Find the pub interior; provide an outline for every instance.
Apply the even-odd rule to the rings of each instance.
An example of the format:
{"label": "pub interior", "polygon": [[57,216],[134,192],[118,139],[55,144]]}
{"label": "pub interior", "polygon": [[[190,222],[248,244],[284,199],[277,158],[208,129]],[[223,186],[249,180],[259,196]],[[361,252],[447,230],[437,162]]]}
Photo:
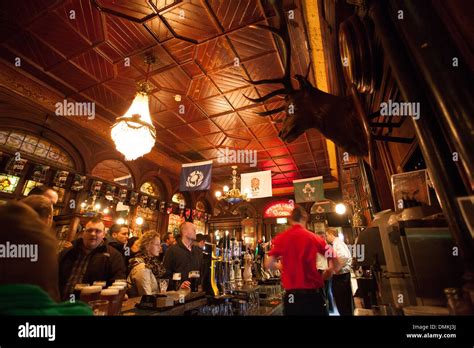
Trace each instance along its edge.
{"label": "pub interior", "polygon": [[[457,316],[474,314],[474,212],[473,34],[468,14],[473,12],[473,1],[269,0],[21,0],[2,2],[0,45],[0,253],[0,313],[5,315],[244,316],[325,315],[334,316]],[[27,297],[47,293],[43,306],[27,306]],[[294,295],[307,307],[294,309],[290,297]]]}

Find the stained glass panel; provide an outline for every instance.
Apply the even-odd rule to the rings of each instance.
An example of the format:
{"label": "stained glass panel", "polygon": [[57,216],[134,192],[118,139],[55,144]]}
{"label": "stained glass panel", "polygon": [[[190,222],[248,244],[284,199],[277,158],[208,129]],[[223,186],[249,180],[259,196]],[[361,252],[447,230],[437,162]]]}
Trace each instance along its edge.
{"label": "stained glass panel", "polygon": [[140,191],[144,193],[159,198],[161,195],[161,191],[160,193],[159,189],[154,183],[150,182],[147,182],[143,183],[140,189]]}
{"label": "stained glass panel", "polygon": [[38,186],[42,186],[43,184],[39,182],[32,180],[27,180],[27,181],[24,186],[23,191],[23,196],[28,196],[29,192],[34,188]]}
{"label": "stained glass panel", "polygon": [[14,176],[2,173],[1,175],[0,173],[0,191],[8,193],[13,193],[15,190],[18,184],[20,177],[16,176]]}
{"label": "stained glass panel", "polygon": [[63,167],[74,168],[74,164],[69,155],[47,141],[36,136],[16,131],[4,131],[0,131],[0,145],[32,155],[41,159],[46,159],[50,161],[58,163]]}

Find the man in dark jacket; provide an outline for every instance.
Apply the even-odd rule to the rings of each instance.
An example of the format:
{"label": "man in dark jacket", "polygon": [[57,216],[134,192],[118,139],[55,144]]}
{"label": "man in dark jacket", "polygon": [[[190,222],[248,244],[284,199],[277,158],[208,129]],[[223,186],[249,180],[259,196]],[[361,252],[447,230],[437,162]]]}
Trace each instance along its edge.
{"label": "man in dark jacket", "polygon": [[69,299],[69,295],[73,293],[75,285],[79,283],[87,283],[91,284],[95,281],[106,281],[108,286],[116,279],[124,279],[126,275],[126,271],[124,261],[122,255],[114,248],[110,246],[104,241],[105,227],[101,220],[97,218],[93,218],[86,225],[84,230],[83,237],[75,241],[72,247],[62,251],[59,256],[59,285],[62,299]]}
{"label": "man in dark jacket", "polygon": [[[129,230],[127,226],[118,224],[113,224],[109,229],[109,233],[113,239],[108,239],[108,245],[113,247],[123,255],[125,261],[127,249],[125,249],[129,236]],[[129,250],[127,253],[128,255],[130,252]]]}
{"label": "man in dark jacket", "polygon": [[181,288],[190,288],[189,273],[191,271],[201,271],[203,254],[201,249],[193,244],[196,239],[196,230],[194,225],[190,222],[185,222],[180,225],[180,237],[177,243],[169,247],[165,255],[163,266],[165,267],[166,271],[164,278],[172,279],[174,273],[181,273]]}

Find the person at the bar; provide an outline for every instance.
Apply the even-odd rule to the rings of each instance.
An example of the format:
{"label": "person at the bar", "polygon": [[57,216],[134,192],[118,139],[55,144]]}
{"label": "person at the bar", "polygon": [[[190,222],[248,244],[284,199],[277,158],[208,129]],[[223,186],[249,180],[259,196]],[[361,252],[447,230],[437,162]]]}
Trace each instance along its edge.
{"label": "person at the bar", "polygon": [[177,273],[181,274],[181,288],[190,288],[189,272],[194,271],[200,271],[202,266],[202,257],[203,259],[202,251],[197,246],[193,245],[196,239],[196,227],[190,222],[185,222],[180,225],[180,236],[177,241],[177,243],[171,246],[166,252],[163,264],[166,270],[165,277],[171,280],[174,274]]}
{"label": "person at the bar", "polygon": [[196,240],[194,244],[202,250],[204,249],[205,244],[206,240],[205,239],[205,235],[201,233],[197,233],[199,234],[196,234]]}
{"label": "person at the bar", "polygon": [[127,272],[129,271],[129,260],[133,258],[138,254],[139,250],[139,238],[134,236],[134,237],[129,238],[125,247],[125,257]]}
{"label": "person at the bar", "polygon": [[41,195],[46,197],[50,200],[53,205],[57,204],[59,197],[57,192],[51,188],[43,185],[41,186],[37,186],[32,189],[28,194],[28,196],[37,195]]}
{"label": "person at the bar", "polygon": [[57,303],[59,299],[58,278],[58,263],[56,251],[57,241],[35,211],[24,203],[18,202],[12,202],[0,207],[0,245],[26,245],[30,247],[30,257],[7,257],[0,262],[0,315],[36,315],[40,316],[59,315],[93,315],[90,307],[84,303],[77,301],[73,303],[69,301]]}
{"label": "person at the bar", "polygon": [[128,286],[128,293],[130,297],[155,294],[159,292],[157,280],[164,276],[165,270],[158,258],[161,249],[159,233],[152,231],[148,231],[139,239],[139,251],[135,257],[130,260],[129,264],[130,272],[127,280]]}
{"label": "person at the bar", "polygon": [[41,195],[31,195],[21,200],[21,202],[31,207],[38,214],[40,218],[46,226],[51,227],[53,223],[53,206],[50,199],[45,196]]}
{"label": "person at the bar", "polygon": [[[284,307],[284,314],[289,316],[296,315],[317,315],[321,316],[328,315],[326,303],[323,292],[324,280],[329,278],[339,269],[339,263],[330,249],[324,240],[309,231],[305,228],[308,217],[307,212],[300,206],[295,206],[289,219],[291,227],[273,239],[273,244],[265,263],[265,267],[273,267],[279,258],[282,264],[281,271],[282,284],[285,290]],[[318,253],[324,255],[329,255],[328,260],[329,265],[321,276],[317,269],[316,262]]]}
{"label": "person at the bar", "polygon": [[[329,313],[334,312],[334,302],[332,292],[332,277],[324,281],[325,287],[324,285],[323,292]],[[318,272],[322,275],[328,267],[328,261],[325,256],[318,253],[317,256],[317,266]],[[315,234],[321,238],[326,239],[325,232],[319,232]]]}
{"label": "person at the bar", "polygon": [[174,233],[169,232],[168,233],[167,232],[163,238],[163,241],[161,245],[162,249],[162,254],[164,255],[169,247],[177,243],[173,234]]}
{"label": "person at the bar", "polygon": [[94,217],[86,224],[81,238],[75,240],[71,248],[63,250],[59,256],[59,284],[62,298],[67,299],[69,295],[73,293],[74,286],[79,283],[87,283],[91,284],[95,281],[106,281],[108,285],[117,279],[124,279],[126,274],[125,264],[122,256],[116,249],[112,247],[104,240],[105,232],[105,227],[100,218]]}
{"label": "person at the bar", "polygon": [[332,291],[334,298],[335,304],[341,316],[346,316],[353,315],[354,305],[351,283],[351,273],[352,256],[350,251],[344,241],[339,238],[337,230],[333,228],[328,228],[326,231],[326,238],[328,242],[332,244],[333,249],[341,266],[340,270],[332,276]]}
{"label": "person at the bar", "polygon": [[112,238],[112,239],[108,241],[108,244],[116,249],[121,253],[125,260],[125,248],[127,244],[129,236],[129,230],[127,226],[118,224],[114,224],[109,228],[109,233]]}

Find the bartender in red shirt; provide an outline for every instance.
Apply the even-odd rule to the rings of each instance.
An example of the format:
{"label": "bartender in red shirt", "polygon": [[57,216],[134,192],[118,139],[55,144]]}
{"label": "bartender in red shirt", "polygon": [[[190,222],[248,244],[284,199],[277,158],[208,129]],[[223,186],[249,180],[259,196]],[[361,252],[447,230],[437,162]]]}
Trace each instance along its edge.
{"label": "bartender in red shirt", "polygon": [[[266,261],[266,267],[275,267],[276,262],[280,260],[282,264],[281,282],[285,290],[284,315],[328,315],[323,292],[324,280],[328,279],[339,269],[339,264],[330,246],[326,244],[325,240],[305,228],[308,217],[307,212],[300,206],[295,206],[289,221],[291,227],[273,239],[273,246]],[[321,276],[316,266],[317,252],[328,258],[329,266]]]}

